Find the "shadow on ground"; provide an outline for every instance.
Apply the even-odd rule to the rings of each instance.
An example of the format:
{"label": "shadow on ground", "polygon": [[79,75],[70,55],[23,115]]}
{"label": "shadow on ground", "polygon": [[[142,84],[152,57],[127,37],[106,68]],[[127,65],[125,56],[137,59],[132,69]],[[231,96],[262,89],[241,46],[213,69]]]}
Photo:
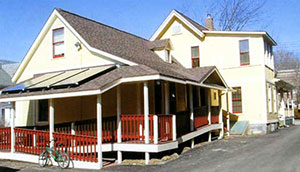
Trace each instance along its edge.
{"label": "shadow on ground", "polygon": [[7,167],[4,167],[0,166],[0,171],[3,172],[14,172],[19,171],[19,169],[15,169]]}

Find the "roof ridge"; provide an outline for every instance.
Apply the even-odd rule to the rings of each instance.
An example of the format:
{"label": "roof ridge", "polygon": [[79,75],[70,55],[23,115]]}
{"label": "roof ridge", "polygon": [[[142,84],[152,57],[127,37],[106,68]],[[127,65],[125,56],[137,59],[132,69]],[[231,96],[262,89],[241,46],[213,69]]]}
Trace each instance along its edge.
{"label": "roof ridge", "polygon": [[207,28],[201,24],[192,19],[184,14],[175,9],[173,9],[173,10],[181,15],[185,18],[189,19],[190,20],[196,24],[200,25],[202,27],[208,30],[208,28]]}
{"label": "roof ridge", "polygon": [[148,40],[147,39],[140,36],[138,36],[129,32],[119,29],[118,29],[114,27],[100,22],[86,17],[80,15],[69,11],[67,11],[63,9],[59,8],[54,8],[58,11],[60,11],[65,12],[70,14],[81,18],[84,19],[88,20],[97,24],[104,25],[102,26],[108,27],[117,31],[122,32],[129,35],[133,36],[137,38],[142,39],[148,42],[150,41]]}

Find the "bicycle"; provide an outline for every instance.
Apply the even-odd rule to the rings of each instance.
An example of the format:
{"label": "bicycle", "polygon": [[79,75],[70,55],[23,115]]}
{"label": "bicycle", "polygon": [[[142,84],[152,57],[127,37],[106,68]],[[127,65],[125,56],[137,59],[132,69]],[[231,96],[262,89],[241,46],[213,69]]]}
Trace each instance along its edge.
{"label": "bicycle", "polygon": [[[66,149],[64,152],[60,153],[60,152],[55,150],[52,148],[47,144],[45,150],[39,156],[39,163],[40,167],[45,167],[48,163],[49,159],[52,157],[54,161],[58,163],[59,166],[63,169],[68,168],[68,167],[70,163],[70,158],[66,151]],[[61,143],[58,143],[58,146],[65,146]],[[50,142],[49,140],[49,145],[52,141],[53,143],[55,140],[51,140]]]}

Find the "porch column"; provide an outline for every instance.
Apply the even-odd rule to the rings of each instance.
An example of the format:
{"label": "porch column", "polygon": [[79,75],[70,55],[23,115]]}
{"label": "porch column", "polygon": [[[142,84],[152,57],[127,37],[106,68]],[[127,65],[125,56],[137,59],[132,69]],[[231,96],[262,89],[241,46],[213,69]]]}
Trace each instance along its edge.
{"label": "porch column", "polygon": [[[145,144],[149,144],[149,99],[148,86],[148,82],[144,82],[144,91],[143,89],[144,93],[144,124],[145,130],[144,128],[145,132]],[[149,164],[150,155],[149,152],[145,152],[145,163],[146,165]]]}
{"label": "porch column", "polygon": [[165,101],[165,114],[169,114],[170,113],[170,109],[169,94],[169,83],[167,82],[165,82],[164,87],[164,93],[165,97],[164,95],[165,99],[164,98]]}
{"label": "porch column", "polygon": [[[189,85],[189,102],[190,108],[189,106],[190,110],[190,130],[191,132],[194,131],[194,115],[193,110],[194,112],[193,105],[193,94],[192,85]],[[194,148],[194,137],[191,141],[191,148]]]}
{"label": "porch column", "polygon": [[[117,142],[120,143],[122,142],[122,138],[121,133],[122,133],[121,122],[121,87],[120,89],[121,85],[117,86]],[[118,164],[121,164],[122,160],[122,152],[120,151],[117,152]]]}
{"label": "porch column", "polygon": [[[142,114],[141,107],[141,84],[139,83],[136,84],[137,90],[137,99],[136,97],[137,103],[137,114]],[[143,130],[143,126],[141,120],[139,123],[139,129],[140,133],[139,131],[140,140],[142,140],[143,132],[144,132]]]}
{"label": "porch column", "polygon": [[[35,100],[31,102],[33,103],[32,106],[33,104],[32,109],[33,116],[32,117],[33,121],[32,122],[33,126],[33,130],[36,130],[36,111],[37,107],[36,109],[37,101]],[[33,134],[33,147],[36,147],[36,134]]]}
{"label": "porch column", "polygon": [[[211,91],[212,90],[208,89],[208,95],[207,93],[208,97],[207,96],[208,100],[207,98],[208,103],[208,121],[210,126],[211,124]],[[211,132],[210,130],[208,138],[208,142],[211,142]]]}
{"label": "porch column", "polygon": [[158,144],[158,116],[157,115],[153,115],[153,136],[154,144]]}
{"label": "porch column", "polygon": [[176,116],[174,113],[172,116],[172,133],[173,131],[172,136],[172,140],[175,141],[177,140],[176,123]]}
{"label": "porch column", "polygon": [[219,103],[219,109],[220,107],[219,114],[219,125],[220,123],[222,127],[219,135],[218,139],[222,139],[224,135],[224,125],[223,118],[222,103],[222,91],[218,91]]}
{"label": "porch column", "polygon": [[290,116],[290,101],[289,103],[290,99],[290,92],[287,92],[287,114],[289,118]]}
{"label": "porch column", "polygon": [[11,133],[11,153],[14,153],[15,151],[15,135],[14,131],[15,125],[15,102],[11,102],[11,112],[10,117]]}
{"label": "porch column", "polygon": [[51,140],[54,140],[53,134],[54,130],[54,106],[53,99],[49,99],[49,127],[50,141],[53,141],[50,143],[50,147],[54,147],[54,141]]}
{"label": "porch column", "polygon": [[226,103],[227,117],[227,131],[228,129],[227,135],[230,136],[230,119],[229,104],[229,100],[228,91],[226,91]]}
{"label": "porch column", "polygon": [[291,90],[291,97],[292,111],[292,118],[293,116],[292,121],[293,126],[295,123],[295,119],[294,106],[294,101],[293,94],[293,90]]}
{"label": "porch column", "polygon": [[101,95],[97,95],[97,148],[98,158],[98,162],[99,168],[102,168],[103,167],[102,158],[102,102]]}

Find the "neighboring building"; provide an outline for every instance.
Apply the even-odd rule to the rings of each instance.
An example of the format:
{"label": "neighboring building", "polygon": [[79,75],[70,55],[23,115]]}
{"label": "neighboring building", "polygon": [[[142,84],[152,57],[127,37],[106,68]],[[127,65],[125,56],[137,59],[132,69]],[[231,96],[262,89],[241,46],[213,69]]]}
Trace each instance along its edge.
{"label": "neighboring building", "polygon": [[288,69],[286,70],[280,70],[276,71],[276,78],[285,82],[286,83],[288,83],[284,85],[292,85],[293,87],[290,86],[287,92],[286,90],[282,95],[285,101],[286,107],[289,107],[295,110],[293,115],[295,115],[295,118],[300,118],[300,95],[299,91],[300,87],[300,76],[299,69]]}
{"label": "neighboring building", "polygon": [[295,87],[288,82],[282,79],[277,79],[276,83],[277,91],[277,109],[280,125],[284,126],[294,124],[295,114],[295,105],[293,97],[293,92],[295,89]]}
{"label": "neighboring building", "polygon": [[[169,62],[176,58],[177,63],[187,68],[202,67],[214,65],[219,69],[229,86],[237,91],[229,94],[228,101],[223,97],[222,102],[223,108],[232,113],[238,116],[238,121],[249,121],[248,133],[258,134],[259,133],[267,133],[268,125],[277,125],[278,121],[277,109],[275,108],[276,102],[276,90],[274,76],[274,58],[272,48],[276,43],[267,32],[261,31],[218,31],[214,29],[212,17],[208,16],[206,20],[206,27],[202,26],[186,16],[175,10],[173,10],[162,23],[153,35],[150,40],[155,41],[168,39],[172,44],[173,49],[169,52],[171,59],[166,58]],[[165,59],[162,52],[160,53],[163,60]]]}
{"label": "neighboring building", "polygon": [[292,97],[295,102],[295,103],[300,104],[299,100],[297,99],[300,99],[300,95],[299,95],[298,91],[300,87],[300,71],[297,69],[290,69],[286,70],[277,70],[276,73],[276,78],[283,80],[288,83],[293,85],[295,88],[292,93]]}
{"label": "neighboring building", "polygon": [[[27,154],[39,155],[45,148],[45,143],[55,138],[53,145],[57,148],[57,142],[63,142],[67,147],[75,167],[102,168],[102,152],[117,152],[118,164],[122,162],[122,152],[145,152],[145,164],[149,163],[150,153],[156,153],[178,148],[179,144],[190,141],[193,148],[194,144],[194,138],[208,132],[210,142],[213,132],[217,133],[219,138],[223,138],[222,100],[229,88],[216,66],[197,67],[190,69],[191,66],[179,65],[181,59],[176,60],[171,52],[175,52],[184,47],[179,47],[170,39],[151,41],[60,9],[55,9],[52,13],[19,67],[12,80],[16,84],[3,90],[0,97],[0,102],[12,102],[12,109],[11,128],[4,128],[0,142],[0,150],[9,150],[13,153],[0,152],[0,158],[30,161],[36,162],[38,157]],[[16,156],[15,151],[21,156]]]}
{"label": "neighboring building", "polygon": [[[0,71],[0,90],[13,84],[11,80],[19,65],[19,63],[17,63],[9,61],[4,60],[0,60],[0,66],[1,64]],[[10,114],[11,104],[10,104],[6,102],[2,102],[1,104],[0,102],[0,125],[1,127],[6,126],[10,126]]]}

